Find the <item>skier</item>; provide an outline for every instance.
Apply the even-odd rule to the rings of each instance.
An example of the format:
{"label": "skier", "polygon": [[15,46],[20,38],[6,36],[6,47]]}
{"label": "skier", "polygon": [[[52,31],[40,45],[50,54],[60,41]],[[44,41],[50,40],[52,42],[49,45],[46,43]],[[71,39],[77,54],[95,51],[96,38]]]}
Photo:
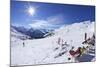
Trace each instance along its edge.
{"label": "skier", "polygon": [[85,41],[81,43],[84,44],[87,42],[87,33],[85,33],[84,40]]}
{"label": "skier", "polygon": [[25,43],[23,41],[23,47],[25,47]]}
{"label": "skier", "polygon": [[69,45],[66,41],[65,44],[66,46],[70,46]]}
{"label": "skier", "polygon": [[92,36],[90,44],[92,44],[94,47],[95,43],[95,35],[93,33],[93,36]]}
{"label": "skier", "polygon": [[87,39],[87,33],[85,33],[84,41],[85,40]]}
{"label": "skier", "polygon": [[61,45],[62,49],[68,48],[67,47],[68,45],[66,41],[65,43]]}
{"label": "skier", "polygon": [[57,42],[60,46],[61,40],[61,38],[59,37]]}

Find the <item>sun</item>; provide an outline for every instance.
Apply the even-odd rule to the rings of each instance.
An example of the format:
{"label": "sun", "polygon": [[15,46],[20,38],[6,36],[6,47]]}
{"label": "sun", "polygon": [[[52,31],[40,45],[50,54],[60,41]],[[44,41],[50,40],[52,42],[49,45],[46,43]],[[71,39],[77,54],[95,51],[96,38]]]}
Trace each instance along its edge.
{"label": "sun", "polygon": [[31,6],[28,8],[28,13],[31,17],[32,16],[35,14],[35,8]]}

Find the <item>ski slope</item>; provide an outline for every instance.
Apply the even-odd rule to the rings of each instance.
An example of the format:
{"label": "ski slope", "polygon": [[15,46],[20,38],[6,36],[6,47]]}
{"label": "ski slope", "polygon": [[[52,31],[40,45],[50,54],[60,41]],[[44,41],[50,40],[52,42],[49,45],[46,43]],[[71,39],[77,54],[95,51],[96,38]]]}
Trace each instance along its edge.
{"label": "ski slope", "polygon": [[[28,40],[30,39],[24,40],[22,40],[15,37],[11,35],[11,64],[12,66],[21,65],[29,65],[44,64],[59,63],[73,62],[77,62],[75,60],[75,57],[74,59],[71,55],[70,57],[69,51],[73,45],[76,49],[79,47],[85,46],[81,43],[84,41],[84,33],[86,32],[88,37],[91,37],[93,35],[94,31],[94,23],[96,22],[84,21],[84,22],[76,23],[68,25],[65,25],[54,31],[53,30],[54,35],[52,36],[51,36],[44,38],[40,39],[36,39]],[[60,44],[59,46],[57,42],[59,37],[63,40],[63,43],[66,42],[70,45],[66,46],[63,50],[62,48]],[[19,35],[20,35],[17,31],[17,34],[14,34],[18,36]],[[23,41],[25,44],[24,48],[23,46]],[[63,54],[59,56],[60,53],[64,53]],[[71,60],[68,60],[68,58],[71,58]],[[57,49],[55,51],[55,48],[59,48]],[[10,32],[13,33],[13,31]]]}

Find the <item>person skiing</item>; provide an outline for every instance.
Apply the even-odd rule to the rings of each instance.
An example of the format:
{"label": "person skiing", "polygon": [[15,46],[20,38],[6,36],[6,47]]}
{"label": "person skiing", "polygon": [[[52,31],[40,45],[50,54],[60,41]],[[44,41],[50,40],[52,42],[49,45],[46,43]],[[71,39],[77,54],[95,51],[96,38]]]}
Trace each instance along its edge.
{"label": "person skiing", "polygon": [[23,41],[23,47],[25,47],[25,43]]}
{"label": "person skiing", "polygon": [[93,33],[93,37],[92,35],[89,45],[90,43],[93,47],[95,44],[95,35]]}
{"label": "person skiing", "polygon": [[70,45],[68,44],[66,40],[65,45],[68,46]]}
{"label": "person skiing", "polygon": [[[85,33],[84,40],[85,41],[81,43],[83,44],[87,43],[87,33]],[[89,38],[88,37],[88,39],[89,39]]]}
{"label": "person skiing", "polygon": [[63,42],[65,43],[61,43],[63,44],[61,45],[62,49],[66,49],[68,45],[67,42]]}
{"label": "person skiing", "polygon": [[61,38],[59,37],[57,42],[60,46],[61,40]]}
{"label": "person skiing", "polygon": [[84,40],[88,39],[87,38],[87,33],[85,33],[85,37]]}

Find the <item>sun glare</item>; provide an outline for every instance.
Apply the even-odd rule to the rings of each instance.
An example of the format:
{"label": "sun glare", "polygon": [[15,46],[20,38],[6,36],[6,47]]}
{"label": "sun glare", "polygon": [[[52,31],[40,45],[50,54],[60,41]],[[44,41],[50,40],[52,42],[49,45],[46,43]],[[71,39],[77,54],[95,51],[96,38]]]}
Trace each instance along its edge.
{"label": "sun glare", "polygon": [[28,13],[31,17],[32,16],[35,14],[35,8],[31,7],[29,7],[28,9]]}

